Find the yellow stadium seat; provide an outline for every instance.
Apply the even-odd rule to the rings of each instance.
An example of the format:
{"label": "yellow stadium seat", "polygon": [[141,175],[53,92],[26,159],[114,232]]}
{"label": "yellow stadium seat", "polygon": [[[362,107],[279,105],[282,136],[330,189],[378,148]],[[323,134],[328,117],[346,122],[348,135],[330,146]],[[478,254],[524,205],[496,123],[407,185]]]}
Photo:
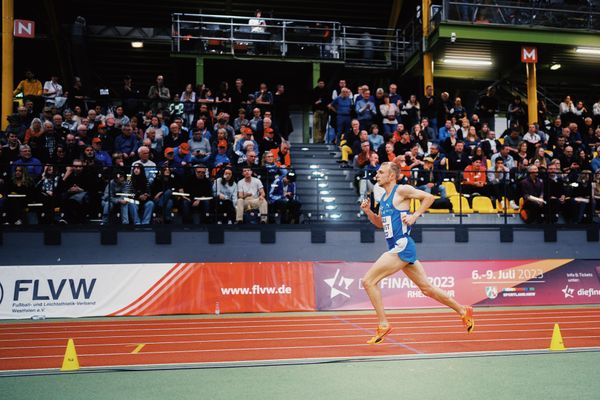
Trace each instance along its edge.
{"label": "yellow stadium seat", "polygon": [[497,212],[492,203],[490,198],[483,196],[477,196],[473,198],[472,204],[474,211],[478,213],[487,214],[496,214]]}
{"label": "yellow stadium seat", "polygon": [[[503,197],[502,201],[498,201],[497,204],[497,208],[499,213],[504,213],[504,208],[503,204],[507,205],[506,206],[506,213],[509,214],[517,214],[520,210],[516,210],[511,207],[508,199]],[[522,200],[523,199],[519,200],[522,201]]]}
{"label": "yellow stadium seat", "polygon": [[449,181],[445,181],[441,184],[446,188],[446,192],[447,196],[449,196],[454,195],[458,193],[455,186],[453,182]]}
{"label": "yellow stadium seat", "polygon": [[489,171],[492,167],[492,164],[491,159],[486,159],[486,166]]}
{"label": "yellow stadium seat", "polygon": [[[435,209],[429,208],[428,211],[429,213],[434,214],[446,214],[450,213],[450,210],[448,209]],[[439,199],[441,197],[439,196],[435,196],[434,195],[435,199]]]}
{"label": "yellow stadium seat", "polygon": [[[469,205],[468,201],[466,197],[457,194],[449,196],[448,196],[453,206],[453,209],[454,213],[461,213],[465,214],[472,213],[473,211]],[[462,208],[461,210],[461,206],[462,204]]]}
{"label": "yellow stadium seat", "polygon": [[504,138],[499,138],[498,140],[503,146],[504,144]]}

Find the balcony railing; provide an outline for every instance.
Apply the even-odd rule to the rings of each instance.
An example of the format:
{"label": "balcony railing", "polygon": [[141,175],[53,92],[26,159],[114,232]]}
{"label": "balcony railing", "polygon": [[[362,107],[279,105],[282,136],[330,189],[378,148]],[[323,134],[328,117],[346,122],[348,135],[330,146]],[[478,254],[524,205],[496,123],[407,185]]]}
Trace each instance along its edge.
{"label": "balcony railing", "polygon": [[242,57],[249,56],[268,56],[282,58],[296,58],[343,61],[353,65],[369,67],[397,67],[402,60],[402,50],[406,44],[401,40],[398,30],[370,27],[347,26],[335,21],[305,20],[297,20],[273,18],[260,18],[260,25],[250,25],[250,17],[173,13],[172,18],[172,51],[177,53],[220,54]]}
{"label": "balcony railing", "polygon": [[600,2],[592,0],[521,0],[517,1],[495,0],[443,0],[443,21],[458,21],[481,24],[490,24],[526,26],[535,26],[592,31],[600,31]]}

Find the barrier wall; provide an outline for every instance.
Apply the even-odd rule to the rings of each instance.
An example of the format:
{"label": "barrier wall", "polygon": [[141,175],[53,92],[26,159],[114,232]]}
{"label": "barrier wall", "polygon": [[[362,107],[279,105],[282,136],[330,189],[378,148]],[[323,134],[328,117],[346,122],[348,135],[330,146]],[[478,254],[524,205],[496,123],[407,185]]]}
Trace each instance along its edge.
{"label": "barrier wall", "polygon": [[[372,309],[360,279],[372,264],[352,262],[261,262],[251,263],[107,264],[99,265],[29,266],[1,266],[0,287],[0,319],[11,319],[63,317],[164,315],[186,314],[257,312]],[[427,261],[423,263],[432,283],[446,291],[462,303],[480,306],[600,304],[600,260],[547,259],[543,260],[451,261]],[[440,306],[425,296],[402,272],[380,281],[385,306],[389,308],[423,308]]]}

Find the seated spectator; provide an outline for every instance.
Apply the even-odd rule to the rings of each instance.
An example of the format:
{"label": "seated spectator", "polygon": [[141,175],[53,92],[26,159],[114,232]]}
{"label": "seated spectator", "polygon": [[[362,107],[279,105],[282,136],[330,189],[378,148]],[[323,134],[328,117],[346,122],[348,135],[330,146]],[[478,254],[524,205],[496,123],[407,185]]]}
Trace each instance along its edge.
{"label": "seated spectator", "polygon": [[[458,142],[461,142],[457,135],[456,129],[454,127],[450,127],[448,131],[448,137],[442,141],[440,141],[440,146],[444,153],[444,154],[448,155],[452,153],[454,151],[455,147]],[[464,144],[463,142],[463,146],[464,148]]]}
{"label": "seated spectator", "polygon": [[[131,185],[134,196],[133,198],[134,202],[129,202],[127,208],[130,216],[133,216],[134,225],[146,225],[151,223],[154,206],[151,196],[150,183],[146,175],[144,164],[139,162],[132,167]],[[153,165],[150,169],[154,169]],[[141,213],[142,218],[139,217]]]}
{"label": "seated spectator", "polygon": [[[176,176],[181,177],[189,174],[188,168],[191,164],[191,156],[188,143],[184,142],[177,147],[173,149],[173,156],[172,160],[168,165],[174,168],[174,172]],[[166,154],[167,160],[168,158]]]}
{"label": "seated spectator", "polygon": [[164,147],[170,147],[175,148],[179,146],[183,143],[187,143],[189,139],[187,135],[183,133],[179,125],[175,123],[171,123],[169,127],[169,133],[164,140]]}
{"label": "seated spectator", "polygon": [[127,124],[131,121],[129,117],[125,115],[125,111],[123,106],[117,106],[115,109],[114,119],[115,125],[116,128],[119,129],[123,126]]}
{"label": "seated spectator", "polygon": [[439,143],[443,143],[449,136],[450,138],[450,130],[452,127],[452,121],[448,119],[445,120],[445,125],[439,129],[438,136],[437,134]]}
{"label": "seated spectator", "polygon": [[60,207],[59,190],[59,185],[61,181],[60,175],[57,173],[58,169],[54,166],[49,164],[44,167],[44,172],[41,179],[37,184],[35,198],[43,205],[40,215],[42,223],[49,224],[58,222],[55,218],[55,208]]}
{"label": "seated spectator", "polygon": [[495,165],[496,159],[501,158],[503,159],[503,164],[510,170],[511,170],[516,167],[515,159],[511,156],[510,151],[511,148],[507,146],[501,145],[499,148],[498,152],[491,157],[492,166],[493,165]]}
{"label": "seated spectator", "polygon": [[340,149],[342,153],[342,158],[337,162],[341,163],[341,168],[353,168],[349,163],[350,158],[353,154],[353,148],[354,142],[358,141],[361,130],[359,121],[355,119],[351,123],[351,130],[345,133],[344,134],[340,142]]}
{"label": "seated spectator", "polygon": [[226,140],[220,140],[217,146],[217,151],[213,153],[209,161],[209,165],[212,169],[212,176],[217,176],[222,168],[226,166],[231,166],[231,159],[228,152],[228,144]]}
{"label": "seated spectator", "polygon": [[479,138],[477,135],[475,128],[475,127],[470,126],[468,130],[464,143],[465,143],[465,151],[470,157],[474,156],[477,148],[479,147],[480,143]]}
{"label": "seated spectator", "polygon": [[236,134],[236,135],[240,133],[241,128],[249,125],[249,121],[246,118],[246,112],[244,108],[240,108],[238,111],[238,117],[234,119],[233,127]]}
{"label": "seated spectator", "polygon": [[462,193],[467,194],[477,194],[487,196],[488,194],[487,181],[486,168],[482,165],[480,160],[475,160],[464,169],[462,184]]}
{"label": "seated spectator", "polygon": [[192,137],[188,142],[192,156],[191,161],[195,164],[208,164],[209,160],[211,156],[211,147],[210,143],[208,139],[202,136],[202,131],[198,130],[193,132]]}
{"label": "seated spectator", "polygon": [[[358,152],[354,159],[353,166],[357,169],[363,169],[369,164],[370,160],[371,153],[373,153],[371,150],[370,145],[368,140],[360,142],[360,152]],[[366,131],[362,131],[365,133],[366,137]]]}
{"label": "seated spectator", "polygon": [[20,148],[21,144],[18,138],[16,133],[12,132],[7,134],[7,143],[3,146],[3,150],[4,156],[8,161],[12,163],[18,159],[20,155]]}
{"label": "seated spectator", "polygon": [[275,163],[279,168],[283,170],[283,169],[287,170],[291,167],[292,163],[291,159],[290,146],[289,142],[282,142],[278,149],[272,149],[271,151],[274,156]]}
{"label": "seated spectator", "polygon": [[512,129],[510,130],[509,135],[504,137],[504,143],[503,145],[509,149],[513,156],[515,156],[519,150],[518,149],[519,144],[522,142],[522,138],[518,129]]}
{"label": "seated spectator", "polygon": [[418,189],[434,195],[438,195],[442,198],[447,198],[446,189],[442,184],[443,175],[434,169],[434,159],[428,156],[424,158],[422,166],[416,171],[415,178],[415,187]]}
{"label": "seated spectator", "polygon": [[150,147],[153,152],[158,152],[156,153],[160,154],[163,152],[163,146],[164,146],[162,138],[158,139],[156,136],[157,129],[153,128],[148,128],[146,131],[145,135],[145,139],[149,140],[150,142]]}
{"label": "seated spectator", "polygon": [[449,170],[454,172],[457,171],[464,171],[467,166],[471,164],[471,162],[468,156],[464,151],[464,143],[460,141],[456,143],[454,150],[447,155],[448,163]]}
{"label": "seated spectator", "polygon": [[600,211],[600,170],[599,170],[594,173],[594,179],[591,186],[592,186],[592,199],[591,203],[592,205],[591,209],[592,209],[594,213]]}
{"label": "seated spectator", "polygon": [[241,136],[234,145],[234,150],[235,154],[239,157],[243,157],[246,153],[248,148],[248,144],[249,142],[253,144],[253,150],[258,153],[259,147],[258,141],[254,140],[253,135],[251,130],[247,128],[242,128],[241,132]]}
{"label": "seated spectator", "polygon": [[118,208],[121,219],[121,221],[124,225],[129,223],[129,214],[128,207],[130,198],[122,195],[128,191],[125,173],[121,170],[117,169],[114,174],[114,176],[105,187],[102,199],[102,220],[101,224],[104,225],[109,224],[111,211],[112,213],[115,208]]}
{"label": "seated spectator", "polygon": [[548,173],[544,189],[544,199],[546,199],[546,205],[545,209],[546,215],[546,221],[549,223],[557,223],[559,214],[563,215],[566,221],[570,221],[573,215],[573,212],[571,200],[567,196],[565,185],[569,183],[563,180],[559,174],[560,170],[554,163],[548,166]]}
{"label": "seated spectator", "polygon": [[494,155],[500,151],[501,145],[500,141],[496,139],[494,131],[489,130],[486,137],[480,142],[480,146],[481,146],[485,155],[489,160]]}
{"label": "seated spectator", "polygon": [[263,125],[264,127],[262,137],[258,140],[259,146],[259,151],[258,152],[261,157],[263,153],[278,148],[282,141],[280,136],[275,131],[271,126],[271,119],[266,117],[263,121]]}
{"label": "seated spectator", "polygon": [[20,145],[20,157],[14,161],[13,166],[13,172],[17,166],[22,166],[26,168],[28,175],[32,180],[37,181],[41,175],[43,171],[43,166],[40,160],[36,159],[32,155],[30,146],[26,145]]}
{"label": "seated spectator", "polygon": [[151,153],[150,147],[142,146],[137,149],[138,159],[132,163],[132,170],[136,165],[140,165],[144,167],[144,171],[149,184],[151,184],[158,172],[156,167],[156,163],[150,159]]}
{"label": "seated spectator", "polygon": [[373,151],[377,152],[380,146],[384,144],[384,137],[379,134],[379,126],[376,124],[372,124],[371,127],[370,133],[368,137],[369,142]]}
{"label": "seated spectator", "polygon": [[294,171],[291,171],[286,174],[280,176],[272,185],[269,196],[270,202],[280,216],[280,224],[298,224],[300,219],[300,213],[301,203],[298,201],[296,193],[296,184],[295,186],[296,175]]}
{"label": "seated spectator", "polygon": [[212,212],[211,205],[213,197],[212,186],[207,174],[207,167],[201,164],[193,166],[193,174],[185,178],[183,185],[179,192],[187,194],[181,197],[181,202],[183,218],[183,223],[188,224],[193,223],[192,213],[197,211],[200,215],[200,224],[210,222]]}
{"label": "seated spectator", "polygon": [[543,143],[542,143],[540,135],[538,134],[538,130],[535,124],[528,124],[528,132],[523,136],[523,140],[527,145],[527,154],[529,159],[534,156],[537,147],[541,147]]}
{"label": "seated spectator", "polygon": [[599,145],[596,149],[596,153],[595,157],[591,160],[591,168],[593,173],[600,171],[600,147]]}
{"label": "seated spectator", "polygon": [[524,203],[520,213],[521,217],[525,223],[529,223],[542,222],[542,218],[545,202],[543,188],[544,190],[544,183],[538,176],[538,168],[534,166],[529,166],[527,170],[529,176],[520,182],[521,193],[524,200]]}
{"label": "seated spectator", "polygon": [[160,170],[159,175],[154,180],[151,185],[150,192],[156,211],[156,223],[172,223],[172,214],[173,204],[172,193],[177,188],[178,184],[175,178],[172,174],[172,170],[167,165]]}
{"label": "seated spectator", "polygon": [[25,165],[19,165],[13,167],[13,174],[6,187],[7,198],[5,202],[6,216],[6,223],[8,224],[21,225],[26,222],[26,212],[27,204],[34,200],[34,181],[30,176]]}
{"label": "seated spectator", "polygon": [[223,171],[222,177],[217,178],[214,182],[213,187],[213,194],[215,198],[215,210],[218,223],[232,223],[235,219],[235,206],[237,203],[237,185],[234,179],[233,172],[230,167],[225,167]]}
{"label": "seated spectator", "polygon": [[511,207],[514,209],[518,209],[518,207],[514,201],[514,192],[513,194],[508,184],[510,177],[510,170],[504,163],[503,158],[499,157],[495,159],[495,161],[490,170],[488,170],[487,175],[489,194],[495,204],[503,198],[509,198]]}
{"label": "seated spectator", "polygon": [[380,146],[378,153],[379,158],[380,162],[384,162],[393,161],[396,157],[396,155],[394,151],[394,145],[393,140],[389,140],[384,146]]}
{"label": "seated spectator", "polygon": [[92,138],[92,146],[96,160],[104,167],[112,167],[112,159],[110,155],[106,151],[102,150],[102,140],[98,137]]}
{"label": "seated spectator", "polygon": [[114,147],[115,151],[123,153],[123,157],[126,164],[131,164],[136,154],[139,144],[136,136],[132,135],[132,130],[130,125],[125,125],[122,129],[122,134],[118,136],[115,140]]}
{"label": "seated spectator", "polygon": [[355,109],[359,126],[361,130],[366,130],[374,121],[376,117],[377,113],[377,108],[370,95],[370,91],[368,88],[363,90],[362,96],[358,97],[355,103]]}
{"label": "seated spectator", "polygon": [[71,167],[68,167],[62,181],[62,190],[61,199],[64,205],[64,219],[60,222],[73,223],[83,223],[89,210],[90,202],[90,196],[87,189],[94,183],[87,180],[87,175],[83,173],[83,161],[76,159]]}
{"label": "seated spectator", "polygon": [[267,223],[268,211],[268,205],[265,198],[265,193],[262,182],[259,179],[252,176],[253,171],[249,166],[245,166],[242,171],[243,177],[237,184],[238,190],[238,199],[236,205],[236,223],[242,223],[244,211],[258,208],[261,215],[261,223]]}
{"label": "seated spectator", "polygon": [[359,194],[358,203],[362,202],[367,196],[367,194],[373,191],[374,186],[377,182],[376,181],[376,174],[379,169],[380,165],[379,161],[379,157],[376,152],[371,152],[369,158],[368,164],[363,167],[357,178],[359,178],[358,183],[358,190]]}

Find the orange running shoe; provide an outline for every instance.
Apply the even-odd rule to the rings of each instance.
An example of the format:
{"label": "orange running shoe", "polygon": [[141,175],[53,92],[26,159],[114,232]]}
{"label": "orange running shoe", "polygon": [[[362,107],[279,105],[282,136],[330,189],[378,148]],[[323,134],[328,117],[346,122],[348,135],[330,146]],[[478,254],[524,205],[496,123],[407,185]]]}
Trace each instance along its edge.
{"label": "orange running shoe", "polygon": [[392,329],[391,326],[384,327],[378,326],[377,330],[376,331],[376,335],[371,338],[371,339],[366,342],[369,344],[378,344],[383,342],[384,340],[384,336],[391,332]]}
{"label": "orange running shoe", "polygon": [[472,333],[472,330],[473,332],[475,326],[475,322],[473,316],[473,308],[470,306],[466,306],[466,310],[465,314],[461,316],[462,322],[466,329],[468,334]]}

